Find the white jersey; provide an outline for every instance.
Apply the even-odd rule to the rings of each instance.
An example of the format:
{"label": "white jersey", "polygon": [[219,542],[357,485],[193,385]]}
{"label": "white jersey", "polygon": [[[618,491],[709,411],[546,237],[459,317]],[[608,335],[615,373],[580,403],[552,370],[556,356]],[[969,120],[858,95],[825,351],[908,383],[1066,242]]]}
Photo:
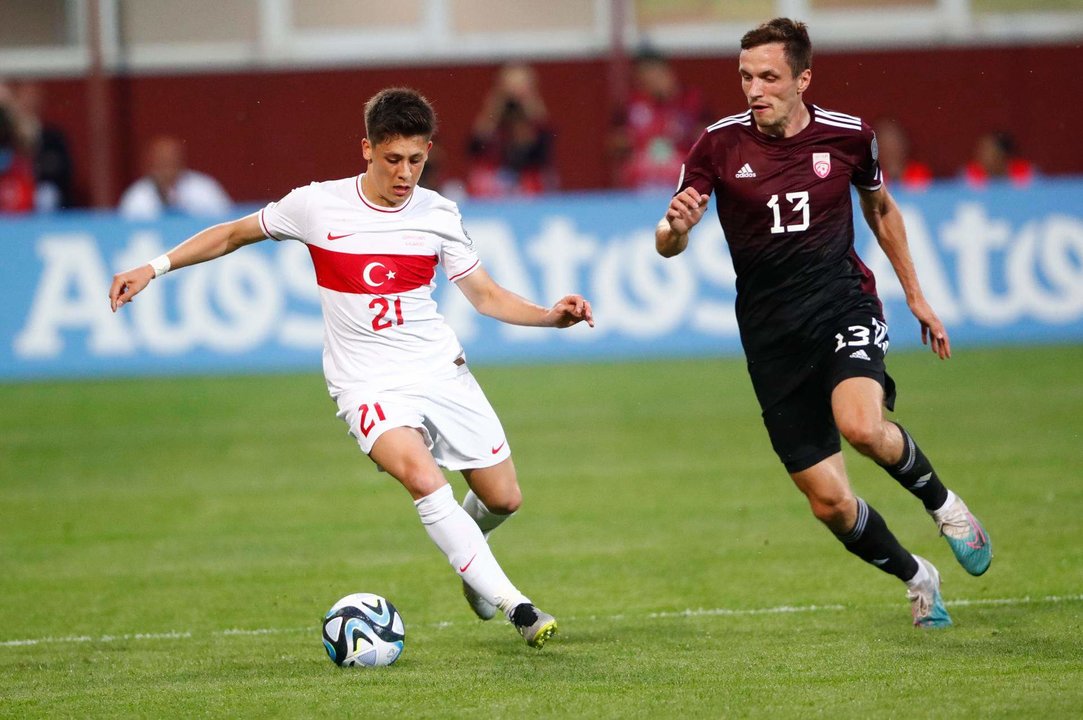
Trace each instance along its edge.
{"label": "white jersey", "polygon": [[363,197],[360,177],[316,183],[295,189],[280,201],[270,203],[258,214],[262,229],[272,240],[297,239],[305,243],[313,260],[324,319],[324,372],[331,396],[359,386],[389,388],[410,384],[426,378],[453,376],[457,369],[453,363],[462,353],[461,343],[439,313],[433,297],[436,267],[441,265],[450,281],[460,280],[481,265],[471,240],[465,232],[457,205],[429,189],[415,187],[409,199],[396,209],[378,206]]}

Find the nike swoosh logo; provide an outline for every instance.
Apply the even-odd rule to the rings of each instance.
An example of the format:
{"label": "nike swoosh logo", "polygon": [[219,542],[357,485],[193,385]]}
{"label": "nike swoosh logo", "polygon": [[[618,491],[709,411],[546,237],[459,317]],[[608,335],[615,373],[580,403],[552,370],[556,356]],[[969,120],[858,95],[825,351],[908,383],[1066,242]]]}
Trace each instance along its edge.
{"label": "nike swoosh logo", "polygon": [[974,538],[966,543],[971,549],[978,550],[983,548],[986,544],[988,540],[981,527],[973,517],[968,512],[968,521],[974,534]]}
{"label": "nike swoosh logo", "polygon": [[873,559],[872,562],[878,566],[882,566],[889,562],[890,558],[883,558],[881,559]]}
{"label": "nike swoosh logo", "polygon": [[471,565],[474,560],[477,556],[476,552],[466,564],[459,568],[459,573],[464,573]]}
{"label": "nike swoosh logo", "polygon": [[341,239],[357,233],[349,233],[338,235],[333,235],[330,231],[327,235],[327,240],[332,241]]}
{"label": "nike swoosh logo", "polygon": [[506,443],[506,440],[499,445],[491,449],[491,453],[494,455],[499,453]]}

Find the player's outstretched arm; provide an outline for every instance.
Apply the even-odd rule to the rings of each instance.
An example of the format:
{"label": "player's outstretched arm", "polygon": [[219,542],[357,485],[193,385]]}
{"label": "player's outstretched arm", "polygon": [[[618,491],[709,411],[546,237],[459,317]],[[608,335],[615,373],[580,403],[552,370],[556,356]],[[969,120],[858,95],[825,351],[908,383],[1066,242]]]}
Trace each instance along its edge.
{"label": "player's outstretched arm", "polygon": [[908,306],[920,323],[922,342],[930,346],[940,359],[947,359],[951,357],[950,340],[945,327],[923,294],[910,253],[904,223],[899,208],[886,188],[882,186],[876,191],[858,190],[863,215],[893,267],[904,291]]}
{"label": "player's outstretched arm", "polygon": [[482,314],[510,324],[545,327],[566,328],[585,320],[593,328],[594,320],[590,303],[580,295],[566,295],[549,308],[539,306],[504,288],[494,281],[484,268],[479,269],[455,283],[475,308]]}
{"label": "player's outstretched arm", "polygon": [[265,239],[257,215],[253,214],[237,220],[212,226],[192,236],[165,254],[145,264],[115,275],[109,292],[112,312],[128,302],[154,279],[168,271],[214,259],[234,251],[240,247]]}
{"label": "player's outstretched arm", "polygon": [[656,251],[664,257],[672,257],[684,251],[687,246],[689,232],[700,221],[706,208],[709,196],[700,194],[695,188],[689,187],[673,197],[665,215],[656,226]]}

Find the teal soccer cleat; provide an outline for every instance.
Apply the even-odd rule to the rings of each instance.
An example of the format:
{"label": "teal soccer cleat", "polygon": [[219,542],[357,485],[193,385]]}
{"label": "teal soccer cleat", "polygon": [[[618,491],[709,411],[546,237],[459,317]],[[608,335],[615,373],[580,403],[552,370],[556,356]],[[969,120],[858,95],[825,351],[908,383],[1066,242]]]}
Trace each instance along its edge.
{"label": "teal soccer cleat", "polygon": [[943,603],[940,591],[940,579],[938,571],[929,561],[915,555],[915,559],[928,571],[928,579],[924,582],[912,587],[908,587],[908,599],[911,604],[911,609],[914,627],[931,628],[944,628],[952,626],[952,621]]}
{"label": "teal soccer cleat", "polygon": [[992,546],[991,541],[983,526],[969,511],[962,499],[957,496],[943,510],[930,513],[936,522],[941,534],[948,543],[961,566],[971,575],[980,576],[989,568],[992,558]]}

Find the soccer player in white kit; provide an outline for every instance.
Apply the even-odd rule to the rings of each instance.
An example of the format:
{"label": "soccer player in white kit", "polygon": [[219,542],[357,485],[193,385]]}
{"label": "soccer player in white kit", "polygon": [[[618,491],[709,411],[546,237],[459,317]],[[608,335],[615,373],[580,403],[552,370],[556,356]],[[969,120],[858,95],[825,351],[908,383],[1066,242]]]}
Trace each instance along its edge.
{"label": "soccer player in white kit", "polygon": [[[114,312],[164,272],[213,259],[267,238],[305,242],[314,263],[325,325],[323,363],[328,389],[361,449],[410,492],[425,530],[461,578],[465,595],[475,613],[487,621],[500,609],[532,647],[540,648],[556,631],[556,619],[536,607],[504,574],[487,543],[487,535],[520,507],[521,495],[507,439],[496,415],[466,365],[464,351],[432,299],[438,265],[481,313],[511,324],[565,328],[583,321],[594,324],[590,303],[579,295],[566,295],[549,308],[536,305],[498,285],[483,268],[454,202],[417,185],[429,153],[437,121],[429,102],[414,90],[392,87],[375,94],[365,106],[366,137],[361,140],[366,172],[354,178],[312,183],[246,217],[206,228],[152,262],[115,275],[109,295]],[[439,467],[461,471],[470,488],[460,507]]]}

